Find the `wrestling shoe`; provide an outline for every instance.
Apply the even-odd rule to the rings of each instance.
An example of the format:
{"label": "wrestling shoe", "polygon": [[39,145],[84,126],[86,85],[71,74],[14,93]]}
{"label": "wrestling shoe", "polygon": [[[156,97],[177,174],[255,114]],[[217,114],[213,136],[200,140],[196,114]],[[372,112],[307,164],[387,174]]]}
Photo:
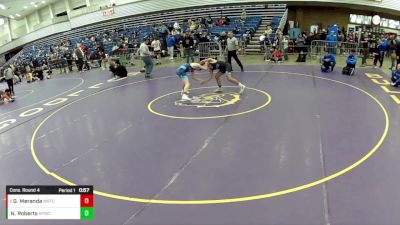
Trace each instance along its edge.
{"label": "wrestling shoe", "polygon": [[239,85],[240,91],[239,89],[239,94],[242,94],[244,91],[246,87],[246,86],[240,83]]}
{"label": "wrestling shoe", "polygon": [[183,94],[181,98],[181,100],[186,100],[190,101],[191,99],[187,94]]}
{"label": "wrestling shoe", "polygon": [[214,93],[222,93],[223,91],[222,87],[218,87],[218,88],[214,90]]}

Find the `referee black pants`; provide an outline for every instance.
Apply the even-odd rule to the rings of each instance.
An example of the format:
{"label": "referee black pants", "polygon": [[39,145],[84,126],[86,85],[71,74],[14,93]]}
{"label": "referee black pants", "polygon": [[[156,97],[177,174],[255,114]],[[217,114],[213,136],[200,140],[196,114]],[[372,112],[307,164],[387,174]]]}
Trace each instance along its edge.
{"label": "referee black pants", "polygon": [[233,57],[241,69],[242,70],[243,70],[243,66],[236,53],[236,50],[232,51],[228,51],[228,62],[231,66],[232,65],[231,60],[232,56]]}

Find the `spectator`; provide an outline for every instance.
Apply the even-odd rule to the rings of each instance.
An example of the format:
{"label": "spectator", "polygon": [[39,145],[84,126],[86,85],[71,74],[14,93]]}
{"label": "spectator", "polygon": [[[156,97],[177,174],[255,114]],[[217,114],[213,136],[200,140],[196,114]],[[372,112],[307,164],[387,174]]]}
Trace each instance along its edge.
{"label": "spectator", "polygon": [[271,35],[273,31],[271,26],[267,26],[267,28],[265,32],[265,36],[268,38],[270,38],[270,34]]}
{"label": "spectator", "polygon": [[353,76],[355,72],[355,68],[357,63],[357,59],[356,52],[353,48],[350,53],[347,57],[346,62],[346,67],[343,68],[342,73],[343,74]]}
{"label": "spectator", "polygon": [[306,52],[305,49],[305,39],[303,35],[301,34],[299,34],[298,37],[297,36],[295,43],[296,41],[296,46],[298,50],[298,52]]}
{"label": "spectator", "polygon": [[192,31],[192,32],[196,30],[197,28],[197,24],[193,21],[191,21],[190,26],[190,31]]}
{"label": "spectator", "polygon": [[398,64],[397,67],[397,69],[392,72],[392,79],[391,77],[392,82],[392,86],[397,87],[400,85],[400,64]]}
{"label": "spectator", "polygon": [[201,17],[199,20],[200,25],[203,25],[203,28],[207,27],[206,26],[206,18],[205,17]]}
{"label": "spectator", "polygon": [[282,41],[283,53],[284,60],[287,61],[288,59],[288,54],[289,44],[289,40],[288,36],[284,36]]}
{"label": "spectator", "polygon": [[283,35],[283,33],[280,28],[277,28],[276,33],[275,31],[276,35]]}
{"label": "spectator", "polygon": [[396,40],[396,50],[397,64],[400,64],[400,41]]}
{"label": "spectator", "polygon": [[353,31],[349,32],[348,32],[346,37],[346,41],[352,43],[356,42],[355,41],[355,35]]}
{"label": "spectator", "polygon": [[172,35],[168,35],[167,40],[167,45],[169,57],[170,60],[173,60],[174,58],[174,54],[175,40],[173,36]]}
{"label": "spectator", "polygon": [[321,59],[321,71],[324,72],[332,72],[334,68],[336,63],[336,59],[335,56],[328,51],[327,50],[325,54]]}
{"label": "spectator", "polygon": [[216,24],[217,26],[221,26],[225,23],[224,22],[223,20],[219,18],[219,19],[216,20]]}
{"label": "spectator", "polygon": [[182,40],[182,46],[184,50],[184,54],[186,58],[186,63],[189,63],[189,59],[190,57],[193,64],[194,60],[194,41],[190,34],[190,32],[186,32]]}
{"label": "spectator", "polygon": [[234,27],[236,28],[232,31],[234,35],[235,34],[236,35],[240,33],[240,28],[238,27]]}
{"label": "spectator", "polygon": [[362,55],[363,56],[362,59],[362,66],[366,66],[367,62],[367,60],[369,53],[369,38],[368,33],[364,33],[361,37],[361,41]]}
{"label": "spectator", "polygon": [[379,67],[381,68],[383,64],[385,49],[384,43],[380,40],[379,39],[378,44],[374,50],[374,64],[375,68],[377,67],[377,63],[379,60],[380,65]]}
{"label": "spectator", "polygon": [[180,31],[174,28],[171,33],[172,36],[180,35]]}
{"label": "spectator", "polygon": [[345,42],[345,36],[343,32],[341,32],[338,39],[339,43],[338,41],[338,46],[340,50],[340,54],[343,54],[344,52],[344,50],[345,46],[341,43]]}
{"label": "spectator", "polygon": [[161,44],[159,40],[159,38],[156,38],[152,41],[151,46],[153,48],[155,59],[156,57],[156,65],[161,64],[160,57],[161,59]]}
{"label": "spectator", "polygon": [[70,73],[71,72],[73,71],[72,66],[72,59],[73,61],[72,57],[72,53],[71,55],[70,51],[67,51],[64,55],[65,59],[67,62],[68,68]]}
{"label": "spectator", "polygon": [[120,47],[116,44],[114,44],[111,51],[114,52],[116,52],[118,49]]}
{"label": "spectator", "polygon": [[275,63],[279,63],[282,62],[282,52],[277,48],[275,48],[273,52],[271,57],[271,61]]}
{"label": "spectator", "polygon": [[229,25],[231,21],[230,18],[229,19],[227,15],[226,15],[223,21],[224,26],[225,25]]}
{"label": "spectator", "polygon": [[99,60],[100,68],[101,66],[102,70],[105,70],[106,68],[106,61],[107,57],[104,51],[104,49],[100,48],[98,49],[99,53]]}
{"label": "spectator", "polygon": [[397,43],[395,39],[395,35],[391,34],[388,43],[388,54],[390,55],[391,61],[391,66],[390,70],[392,70],[396,69],[397,53]]}
{"label": "spectator", "polygon": [[332,54],[336,54],[337,44],[338,39],[336,34],[335,31],[331,31],[329,35],[327,35],[326,40],[328,43],[327,42],[327,47],[328,51]]}
{"label": "spectator", "polygon": [[208,16],[206,20],[206,24],[208,27],[212,27],[213,23],[213,21],[211,17],[212,16]]}
{"label": "spectator", "polygon": [[[249,43],[252,37],[252,34],[250,29],[246,29],[245,34],[244,32],[243,37],[244,39],[246,44],[250,44]],[[264,34],[264,38],[265,40],[265,36]],[[261,38],[260,39],[261,41]]]}
{"label": "spectator", "polygon": [[84,72],[82,71],[83,65],[83,59],[84,57],[82,52],[79,47],[76,47],[75,52],[74,52],[76,56],[77,60],[77,65],[79,73],[80,72]]}
{"label": "spectator", "polygon": [[320,39],[322,40],[326,40],[327,36],[327,31],[324,29],[323,28],[320,35]]}
{"label": "spectator", "polygon": [[247,14],[245,9],[243,9],[240,17],[240,21],[243,25],[244,24],[247,18]]}
{"label": "spectator", "polygon": [[110,70],[113,74],[114,77],[117,78],[127,77],[127,72],[126,67],[121,64],[119,60],[114,61],[116,62],[111,62],[110,65]]}
{"label": "spectator", "polygon": [[199,35],[201,35],[199,39],[199,42],[202,43],[206,42],[210,42],[209,38],[207,33],[202,33]]}
{"label": "spectator", "polygon": [[280,34],[276,34],[275,38],[274,39],[273,44],[272,46],[279,49],[279,50],[281,49],[282,35]]}

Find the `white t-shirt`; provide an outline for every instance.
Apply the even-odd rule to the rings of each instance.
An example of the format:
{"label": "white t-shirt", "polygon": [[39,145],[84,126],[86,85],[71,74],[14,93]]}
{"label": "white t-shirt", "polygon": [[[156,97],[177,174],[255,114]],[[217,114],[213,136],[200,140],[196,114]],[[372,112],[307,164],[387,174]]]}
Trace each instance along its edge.
{"label": "white t-shirt", "polygon": [[159,40],[153,40],[151,44],[152,48],[153,46],[154,51],[160,51],[161,49],[161,44]]}

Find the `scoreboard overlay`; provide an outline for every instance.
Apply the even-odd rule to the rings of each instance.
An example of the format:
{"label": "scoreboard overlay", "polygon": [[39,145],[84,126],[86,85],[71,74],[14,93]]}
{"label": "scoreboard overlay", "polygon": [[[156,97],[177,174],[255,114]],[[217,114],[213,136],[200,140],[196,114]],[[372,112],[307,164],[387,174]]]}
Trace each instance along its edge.
{"label": "scoreboard overlay", "polygon": [[28,185],[22,186],[10,185],[6,187],[6,220],[22,220],[26,219],[30,220],[35,219],[60,219],[89,220],[94,219],[94,207],[93,186],[56,186]]}

